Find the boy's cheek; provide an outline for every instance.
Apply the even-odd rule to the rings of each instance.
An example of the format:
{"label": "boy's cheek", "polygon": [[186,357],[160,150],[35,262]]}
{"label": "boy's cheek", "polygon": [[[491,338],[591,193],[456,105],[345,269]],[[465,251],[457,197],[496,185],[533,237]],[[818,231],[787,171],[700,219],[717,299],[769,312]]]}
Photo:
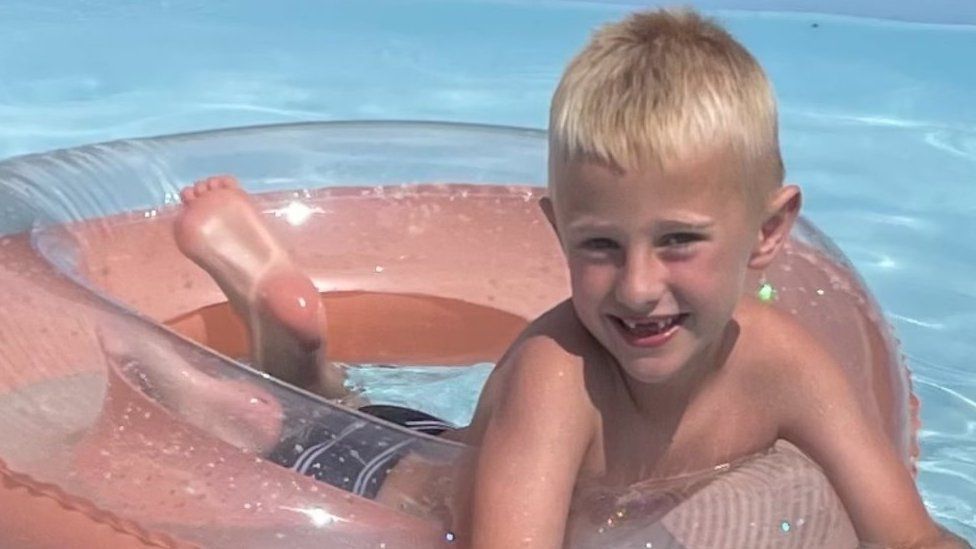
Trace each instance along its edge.
{"label": "boy's cheek", "polygon": [[575,267],[571,263],[570,268],[571,285],[574,298],[585,298],[599,297],[605,294],[612,288],[614,277],[612,270],[589,265]]}

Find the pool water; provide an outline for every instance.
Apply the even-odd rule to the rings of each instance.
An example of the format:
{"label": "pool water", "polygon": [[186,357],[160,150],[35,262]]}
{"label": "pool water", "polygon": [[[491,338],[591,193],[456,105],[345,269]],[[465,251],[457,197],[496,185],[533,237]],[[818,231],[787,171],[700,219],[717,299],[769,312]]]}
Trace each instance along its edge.
{"label": "pool water", "polygon": [[468,425],[473,414],[481,389],[493,369],[494,363],[479,363],[465,366],[426,366],[358,364],[348,370],[346,385],[356,397],[371,403],[398,405],[420,410],[458,426]]}
{"label": "pool water", "polygon": [[[0,158],[110,139],[265,123],[345,119],[425,119],[545,127],[548,101],[563,65],[597,24],[619,17],[627,6],[579,2],[378,1],[366,2],[286,1],[270,5],[256,0],[120,2],[10,0],[0,7]],[[873,289],[901,339],[923,404],[922,457],[919,481],[927,504],[940,522],[976,542],[976,282],[976,248],[971,223],[976,210],[976,80],[971,58],[976,51],[976,26],[920,24],[822,15],[730,12],[713,12],[753,51],[769,72],[781,103],[781,133],[789,180],[804,186],[806,214],[841,246]],[[442,413],[463,415],[464,404],[457,400]],[[403,391],[391,385],[386,396]]]}

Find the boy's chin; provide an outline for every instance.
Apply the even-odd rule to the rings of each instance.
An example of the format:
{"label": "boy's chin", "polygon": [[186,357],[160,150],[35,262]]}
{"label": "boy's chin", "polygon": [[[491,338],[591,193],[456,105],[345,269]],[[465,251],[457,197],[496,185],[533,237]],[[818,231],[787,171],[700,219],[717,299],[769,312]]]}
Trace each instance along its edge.
{"label": "boy's chin", "polygon": [[667,357],[634,357],[624,358],[618,357],[618,362],[625,374],[634,381],[645,384],[663,384],[672,380],[681,373],[686,362],[673,356]]}

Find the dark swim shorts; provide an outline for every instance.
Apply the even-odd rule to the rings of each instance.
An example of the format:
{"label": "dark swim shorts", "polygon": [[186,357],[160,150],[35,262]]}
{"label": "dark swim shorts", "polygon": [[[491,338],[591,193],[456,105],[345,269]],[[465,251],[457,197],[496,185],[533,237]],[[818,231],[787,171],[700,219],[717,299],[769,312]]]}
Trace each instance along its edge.
{"label": "dark swim shorts", "polygon": [[[267,456],[269,460],[303,474],[358,495],[373,499],[389,472],[408,451],[415,438],[406,434],[399,439],[377,442],[376,427],[366,421],[357,421],[350,424],[341,431],[335,432],[318,425],[311,425],[286,438]],[[397,406],[385,405],[370,405],[362,407],[359,411],[397,424],[412,430],[436,436],[448,430],[455,430],[456,426],[423,412]]]}

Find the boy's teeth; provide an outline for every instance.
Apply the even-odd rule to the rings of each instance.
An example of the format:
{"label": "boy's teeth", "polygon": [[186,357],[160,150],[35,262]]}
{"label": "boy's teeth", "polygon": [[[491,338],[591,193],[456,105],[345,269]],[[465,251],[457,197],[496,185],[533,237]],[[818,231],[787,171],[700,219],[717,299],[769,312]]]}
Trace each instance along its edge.
{"label": "boy's teeth", "polygon": [[635,330],[639,328],[653,330],[659,332],[664,330],[671,326],[678,317],[677,316],[673,316],[662,319],[642,321],[636,321],[624,319],[621,319],[626,327],[631,330]]}

